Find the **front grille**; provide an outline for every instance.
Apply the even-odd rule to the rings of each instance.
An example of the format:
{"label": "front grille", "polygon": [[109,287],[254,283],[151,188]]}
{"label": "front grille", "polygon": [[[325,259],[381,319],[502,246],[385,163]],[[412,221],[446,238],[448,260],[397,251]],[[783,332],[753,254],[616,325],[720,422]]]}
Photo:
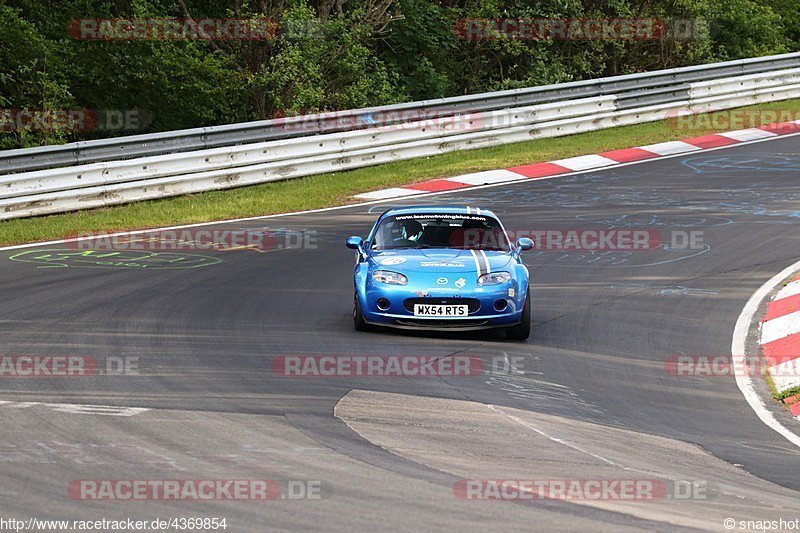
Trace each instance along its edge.
{"label": "front grille", "polygon": [[429,305],[433,304],[440,305],[468,305],[468,312],[471,314],[477,312],[480,308],[480,300],[473,298],[456,298],[426,297],[424,298],[409,298],[404,300],[404,307],[408,312],[413,313],[415,304],[425,304]]}

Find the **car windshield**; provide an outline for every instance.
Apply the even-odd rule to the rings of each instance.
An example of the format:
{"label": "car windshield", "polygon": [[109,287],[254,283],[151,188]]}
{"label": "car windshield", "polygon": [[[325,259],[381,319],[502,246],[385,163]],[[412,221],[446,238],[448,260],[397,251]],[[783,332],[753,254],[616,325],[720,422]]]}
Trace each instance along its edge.
{"label": "car windshield", "polygon": [[509,251],[509,246],[506,236],[498,220],[492,217],[481,215],[453,214],[409,214],[388,217],[382,221],[376,231],[372,246],[376,250],[384,250],[406,248],[443,248],[470,249],[492,251]]}

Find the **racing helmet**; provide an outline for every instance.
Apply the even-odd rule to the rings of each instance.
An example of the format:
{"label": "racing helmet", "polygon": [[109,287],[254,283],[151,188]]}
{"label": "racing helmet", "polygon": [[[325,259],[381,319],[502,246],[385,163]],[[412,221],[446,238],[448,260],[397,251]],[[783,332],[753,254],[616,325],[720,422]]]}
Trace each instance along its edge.
{"label": "racing helmet", "polygon": [[405,220],[393,225],[391,232],[392,236],[392,241],[396,242],[401,241],[409,241],[416,242],[421,236],[423,229],[422,224],[416,220]]}

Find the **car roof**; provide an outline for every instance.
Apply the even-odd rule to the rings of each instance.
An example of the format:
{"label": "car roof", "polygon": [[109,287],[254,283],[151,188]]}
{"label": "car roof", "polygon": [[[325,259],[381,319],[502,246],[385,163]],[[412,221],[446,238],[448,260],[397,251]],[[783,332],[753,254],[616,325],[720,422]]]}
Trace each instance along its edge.
{"label": "car roof", "polygon": [[381,217],[409,214],[435,214],[439,213],[446,214],[460,214],[485,215],[495,217],[497,216],[490,210],[481,207],[461,205],[422,205],[420,206],[405,206],[393,207],[384,212]]}

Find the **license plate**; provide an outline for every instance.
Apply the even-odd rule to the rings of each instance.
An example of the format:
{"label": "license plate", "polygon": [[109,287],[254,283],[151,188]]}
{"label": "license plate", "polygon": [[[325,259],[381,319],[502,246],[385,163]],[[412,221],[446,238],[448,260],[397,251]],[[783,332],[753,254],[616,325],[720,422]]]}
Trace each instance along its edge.
{"label": "license plate", "polygon": [[424,304],[414,304],[414,315],[417,316],[444,317],[457,317],[468,316],[468,305],[446,305]]}

